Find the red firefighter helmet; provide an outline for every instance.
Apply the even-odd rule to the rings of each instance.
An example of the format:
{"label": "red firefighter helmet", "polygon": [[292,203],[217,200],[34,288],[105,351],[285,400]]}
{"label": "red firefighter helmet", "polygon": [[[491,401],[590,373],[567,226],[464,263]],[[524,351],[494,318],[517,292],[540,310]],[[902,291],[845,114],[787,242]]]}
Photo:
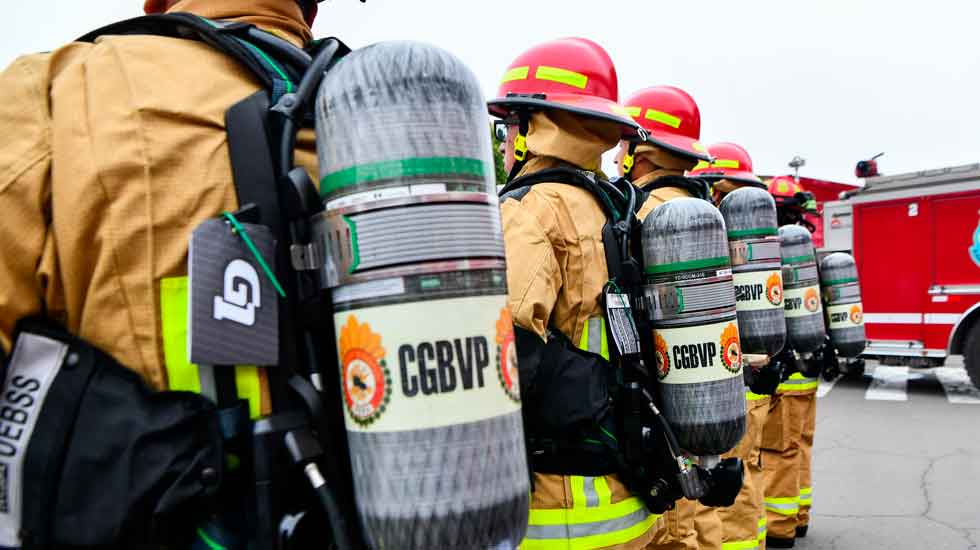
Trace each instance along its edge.
{"label": "red firefighter helmet", "polygon": [[649,142],[683,156],[705,161],[710,160],[708,150],[700,141],[701,118],[698,106],[691,96],[681,89],[671,86],[655,86],[638,91],[625,101],[626,110],[635,121],[646,130]]}
{"label": "red firefighter helmet", "polygon": [[737,144],[724,142],[711,145],[707,148],[714,161],[700,161],[695,168],[688,172],[688,177],[697,177],[711,181],[715,181],[723,179],[742,184],[766,189],[766,185],[754,174],[752,161],[746,150]]}
{"label": "red firefighter helmet", "polygon": [[791,176],[778,176],[769,180],[767,187],[768,191],[774,198],[777,208],[797,209],[801,211],[816,213],[816,203],[814,195],[808,192]]}
{"label": "red firefighter helmet", "polygon": [[546,109],[559,109],[583,116],[607,120],[622,125],[626,137],[636,136],[638,126],[618,103],[618,80],[616,70],[608,53],[596,43],[584,38],[563,38],[535,46],[523,53],[509,66],[502,79],[497,98],[488,102],[489,113],[497,117],[505,118],[513,112],[521,110],[530,111]]}

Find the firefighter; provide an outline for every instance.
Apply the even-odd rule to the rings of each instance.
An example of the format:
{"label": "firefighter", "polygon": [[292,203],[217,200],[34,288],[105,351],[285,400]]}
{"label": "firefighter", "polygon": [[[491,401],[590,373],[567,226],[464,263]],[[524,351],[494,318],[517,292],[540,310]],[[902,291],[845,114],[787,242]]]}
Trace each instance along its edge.
{"label": "firefighter", "polygon": [[[525,370],[530,364],[524,356],[544,357],[546,362],[558,355],[571,361],[586,361],[574,347],[593,352],[608,361],[601,297],[608,273],[600,234],[607,217],[590,192],[569,184],[545,181],[502,198],[501,210],[508,269],[509,304],[517,335],[522,392],[540,389],[539,382]],[[489,102],[489,111],[508,127],[502,148],[510,180],[561,166],[599,174],[601,154],[615,146],[624,134],[636,133],[636,125],[616,102],[618,96],[616,71],[607,53],[597,44],[582,38],[566,38],[541,44],[520,55],[505,72],[497,98]],[[631,550],[645,547],[651,540],[657,519],[629,490],[601,451],[586,452],[573,441],[539,445],[531,428],[543,421],[538,418],[524,419],[534,472],[528,532],[521,549],[616,548]],[[567,386],[548,390],[571,392],[581,388]],[[553,451],[559,443],[574,446],[562,452]],[[525,416],[530,409],[534,394],[525,399]],[[602,437],[596,433],[589,440]]]}
{"label": "firefighter", "polygon": [[[746,465],[746,477],[734,506],[717,509],[723,524],[723,550],[749,550],[765,544],[766,513],[764,503],[764,480],[761,453],[762,434],[770,404],[770,394],[756,393],[746,387],[747,410],[747,428],[746,433],[739,445],[725,456],[739,456]],[[710,181],[712,190],[712,199],[717,206],[728,193],[742,187],[753,187],[766,189],[766,185],[753,172],[752,160],[745,149],[735,143],[719,143],[708,146],[708,151],[714,160],[701,162],[687,175]],[[764,363],[769,359],[764,356],[754,356],[755,362]],[[757,391],[764,391],[753,385]]]}
{"label": "firefighter", "polygon": [[[196,372],[186,359],[188,244],[191,230],[205,220],[238,209],[225,127],[225,113],[229,107],[262,88],[255,78],[221,52],[199,41],[143,35],[118,37],[107,36],[94,43],[73,42],[52,52],[19,57],[0,76],[0,124],[6,137],[0,149],[0,210],[0,237],[6,246],[0,274],[0,345],[9,355],[17,321],[36,316],[65,328],[75,344],[101,350],[104,362],[129,368],[153,389],[200,390]],[[301,48],[312,39],[310,27],[317,8],[315,0],[147,0],[143,9],[149,14],[180,11],[211,19],[224,19],[253,24]],[[259,370],[255,366],[237,373],[238,393],[256,415],[269,412],[269,391]],[[312,174],[317,174],[312,131],[302,133],[297,152],[298,161]]]}
{"label": "firefighter", "polygon": [[[819,378],[807,376],[800,372],[793,372],[777,389],[772,399],[763,434],[762,451],[765,482],[765,501],[767,520],[766,545],[771,548],[793,548],[796,539],[806,536],[809,524],[809,512],[812,502],[812,476],[811,472],[812,450],[816,419],[816,395]],[[790,176],[780,176],[768,181],[768,190],[775,200],[779,225],[798,224],[813,232],[815,227],[805,218],[805,214],[817,212],[814,197]]]}
{"label": "firefighter", "polygon": [[[709,152],[700,141],[700,112],[694,99],[683,90],[670,86],[656,86],[638,91],[623,103],[628,112],[648,133],[647,141],[637,146],[631,159],[626,143],[621,144],[616,160],[621,177],[628,173],[632,183],[650,194],[637,213],[641,221],[656,207],[674,198],[685,197],[707,198],[707,189],[704,182],[684,177],[685,171],[693,169],[698,163],[710,160]],[[649,549],[721,549],[722,537],[721,522],[716,510],[691,500],[678,500],[675,509],[665,513]]]}

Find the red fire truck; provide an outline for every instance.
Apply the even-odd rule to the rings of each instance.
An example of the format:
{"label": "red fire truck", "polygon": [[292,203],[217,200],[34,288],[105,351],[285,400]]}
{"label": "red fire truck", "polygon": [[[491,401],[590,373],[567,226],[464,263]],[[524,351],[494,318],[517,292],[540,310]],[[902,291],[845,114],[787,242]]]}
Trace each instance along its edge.
{"label": "red fire truck", "polygon": [[966,368],[975,385],[980,386],[980,163],[912,173],[868,178],[863,188],[843,193],[842,200],[825,203],[822,217],[824,236],[821,252],[852,251],[857,261],[863,294],[864,316],[869,344],[865,355],[884,361],[919,366],[941,365],[949,355],[964,355]]}

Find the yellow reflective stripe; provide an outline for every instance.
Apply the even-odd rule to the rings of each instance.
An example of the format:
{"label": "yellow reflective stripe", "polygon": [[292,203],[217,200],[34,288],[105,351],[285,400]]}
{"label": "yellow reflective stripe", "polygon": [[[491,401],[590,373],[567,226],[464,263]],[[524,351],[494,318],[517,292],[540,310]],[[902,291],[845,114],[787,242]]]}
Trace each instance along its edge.
{"label": "yellow reflective stripe", "polygon": [[801,505],[808,506],[812,505],[812,487],[807,488],[801,488],[799,499],[799,504]]}
{"label": "yellow reflective stripe", "polygon": [[256,366],[237,366],[235,374],[236,386],[239,398],[248,400],[250,417],[254,419],[260,417],[262,413],[261,409],[262,397],[259,370]]}
{"label": "yellow reflective stripe", "polygon": [[625,108],[627,112],[631,117],[639,117],[642,112],[642,108],[638,106],[628,106]]}
{"label": "yellow reflective stripe", "polygon": [[583,508],[588,506],[584,488],[585,478],[582,476],[570,476],[569,480],[572,496],[572,504],[573,508]]}
{"label": "yellow reflective stripe", "polygon": [[783,392],[788,391],[800,391],[813,390],[817,389],[819,383],[816,377],[812,378],[804,377],[801,373],[797,372],[791,375],[786,381],[777,386],[777,391]]}
{"label": "yellow reflective stripe", "polygon": [[765,497],[765,506],[766,510],[782,515],[790,516],[798,513],[799,507],[798,497]]}
{"label": "yellow reflective stripe", "polygon": [[692,171],[697,171],[709,169],[711,165],[710,164],[709,162],[701,160],[696,165],[693,169]]}
{"label": "yellow reflective stripe", "polygon": [[616,114],[624,116],[630,116],[628,110],[619,105],[609,105],[609,109]]}
{"label": "yellow reflective stripe", "polygon": [[607,360],[609,359],[609,355],[608,338],[606,332],[606,325],[604,317],[593,317],[588,319],[584,322],[578,347],[583,350],[598,354]]}
{"label": "yellow reflective stripe", "polygon": [[741,166],[738,160],[724,159],[716,159],[711,165],[718,168],[726,168],[737,169]]}
{"label": "yellow reflective stripe", "polygon": [[504,75],[501,81],[503,83],[511,81],[519,80],[523,80],[527,79],[529,71],[529,66],[522,66],[518,67],[514,67],[508,70]]}
{"label": "yellow reflective stripe", "polygon": [[632,497],[619,502],[599,507],[580,507],[568,509],[531,509],[529,515],[529,525],[559,525],[596,522],[612,520],[627,516],[639,510],[644,509],[643,503],[638,498]]}
{"label": "yellow reflective stripe", "polygon": [[612,492],[608,485],[604,476],[599,476],[595,478],[595,489],[599,498],[599,506],[609,506],[611,503]]}
{"label": "yellow reflective stripe", "polygon": [[764,540],[766,536],[767,532],[767,520],[764,514],[760,520],[759,519],[758,526],[758,540]]}
{"label": "yellow reflective stripe", "polygon": [[538,66],[535,72],[535,78],[542,80],[548,80],[564,84],[581,89],[585,89],[588,82],[588,77],[580,73],[556,67],[542,66]]}
{"label": "yellow reflective stripe", "polygon": [[724,542],[722,545],[722,550],[755,550],[759,548],[759,543],[758,538],[744,541],[738,541]]}
{"label": "yellow reflective stripe", "polygon": [[[168,377],[168,389],[178,391],[188,391],[201,394],[201,386],[198,367],[191,363],[187,354],[188,277],[163,278],[160,285],[161,320],[165,365]],[[258,368],[251,366],[238,366],[235,373],[236,387],[240,398],[248,399],[250,415],[253,419],[262,415],[262,396],[260,376]]]}
{"label": "yellow reflective stripe", "polygon": [[645,118],[661,123],[676,129],[681,125],[681,119],[668,113],[656,110],[651,108],[646,110]]}
{"label": "yellow reflective stripe", "polygon": [[581,536],[573,536],[577,531],[587,532],[591,529],[602,529],[601,525],[584,525],[564,524],[554,530],[557,536],[561,532],[565,535],[550,537],[533,537],[536,530],[533,524],[529,526],[529,536],[518,546],[522,550],[593,550],[597,548],[605,548],[627,543],[640,537],[650,529],[660,516],[646,513],[646,517],[627,527],[613,531]]}
{"label": "yellow reflective stripe", "polygon": [[198,369],[190,363],[187,354],[188,281],[187,277],[162,278],[160,285],[161,322],[165,364],[168,380],[168,389],[176,391],[187,391],[197,393],[201,391]]}
{"label": "yellow reflective stripe", "polygon": [[607,336],[606,323],[604,317],[600,318],[601,334],[600,355],[607,360],[608,360],[610,356],[609,352]]}
{"label": "yellow reflective stripe", "polygon": [[746,393],[746,399],[749,401],[756,401],[768,398],[771,396],[763,394],[757,394],[747,390]]}
{"label": "yellow reflective stripe", "polygon": [[692,148],[697,151],[702,152],[708,152],[707,148],[700,142],[696,141],[692,143]]}

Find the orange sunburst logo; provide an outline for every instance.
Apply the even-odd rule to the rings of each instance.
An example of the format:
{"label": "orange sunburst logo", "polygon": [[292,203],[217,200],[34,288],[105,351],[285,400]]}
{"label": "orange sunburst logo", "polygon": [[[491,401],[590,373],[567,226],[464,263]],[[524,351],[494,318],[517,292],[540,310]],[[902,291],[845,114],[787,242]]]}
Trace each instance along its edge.
{"label": "orange sunburst logo", "polygon": [[779,271],[773,273],[766,279],[766,295],[769,302],[774,306],[779,306],[783,305],[783,285],[780,273]]}
{"label": "orange sunburst logo", "polygon": [[729,371],[736,374],[741,369],[742,363],[742,357],[740,345],[740,340],[737,325],[734,323],[729,323],[722,333],[720,340],[723,366]]}
{"label": "orange sunburst logo", "polygon": [[655,356],[657,364],[658,374],[659,379],[663,380],[669,375],[671,366],[669,356],[668,345],[664,338],[658,333],[654,331],[655,345]]}
{"label": "orange sunburst logo", "polygon": [[363,426],[367,426],[379,418],[389,404],[392,384],[385,360],[386,351],[382,344],[382,336],[372,331],[369,323],[360,323],[355,315],[348,315],[346,324],[341,328],[338,346],[341,360],[342,387],[344,393],[346,409],[354,422]]}
{"label": "orange sunburst logo", "polygon": [[501,308],[500,315],[496,323],[497,365],[498,378],[502,387],[509,398],[516,402],[520,402],[520,389],[518,371],[517,353],[512,317],[508,307]]}
{"label": "orange sunburst logo", "polygon": [[860,325],[863,321],[863,311],[861,305],[855,304],[850,308],[849,315],[851,322],[856,325]]}
{"label": "orange sunburst logo", "polygon": [[820,298],[818,293],[816,289],[811,287],[806,290],[804,297],[804,305],[807,310],[814,313],[819,311],[820,302]]}

